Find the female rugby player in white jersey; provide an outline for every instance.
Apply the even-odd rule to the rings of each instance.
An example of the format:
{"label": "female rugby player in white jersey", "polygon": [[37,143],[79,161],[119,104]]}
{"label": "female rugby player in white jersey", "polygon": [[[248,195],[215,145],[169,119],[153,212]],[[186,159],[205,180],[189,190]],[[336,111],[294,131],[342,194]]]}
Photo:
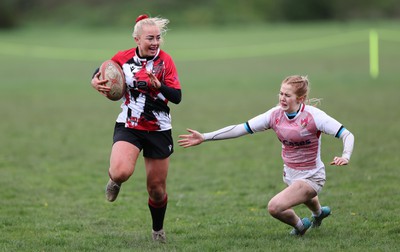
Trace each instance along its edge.
{"label": "female rugby player in white jersey", "polygon": [[[288,186],[272,198],[268,204],[268,211],[275,218],[293,227],[291,234],[296,235],[303,235],[311,227],[319,227],[323,219],[331,214],[331,209],[327,206],[321,207],[318,196],[326,180],[325,171],[325,166],[320,157],[321,132],[342,139],[344,148],[341,156],[334,157],[330,165],[340,166],[348,164],[353,150],[354,140],[353,134],[340,123],[316,107],[308,105],[309,82],[307,77],[295,75],[285,78],[281,85],[279,95],[279,105],[257,116],[242,124],[228,126],[212,132],[202,134],[195,130],[189,129],[190,135],[180,135],[179,145],[186,148],[200,144],[205,141],[229,139],[270,129],[274,130],[282,145],[282,157],[284,165],[284,173],[283,180]],[[305,204],[311,211],[312,215],[311,220],[307,218],[301,219],[292,208],[300,204]]]}

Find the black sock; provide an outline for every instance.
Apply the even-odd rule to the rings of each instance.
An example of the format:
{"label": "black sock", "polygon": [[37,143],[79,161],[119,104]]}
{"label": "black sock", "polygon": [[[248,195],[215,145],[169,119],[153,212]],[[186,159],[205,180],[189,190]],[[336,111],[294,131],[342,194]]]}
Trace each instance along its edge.
{"label": "black sock", "polygon": [[148,204],[151,214],[152,218],[152,227],[154,231],[158,231],[162,229],[166,210],[167,208],[167,203],[168,199],[167,194],[165,198],[162,202],[158,203],[153,202],[149,197]]}

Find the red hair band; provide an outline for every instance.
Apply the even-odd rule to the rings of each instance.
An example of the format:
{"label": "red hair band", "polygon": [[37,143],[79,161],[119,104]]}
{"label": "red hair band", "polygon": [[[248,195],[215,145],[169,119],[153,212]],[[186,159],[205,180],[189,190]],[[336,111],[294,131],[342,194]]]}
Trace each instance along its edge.
{"label": "red hair band", "polygon": [[136,24],[137,23],[142,20],[148,18],[149,18],[149,16],[145,14],[138,16],[136,20]]}

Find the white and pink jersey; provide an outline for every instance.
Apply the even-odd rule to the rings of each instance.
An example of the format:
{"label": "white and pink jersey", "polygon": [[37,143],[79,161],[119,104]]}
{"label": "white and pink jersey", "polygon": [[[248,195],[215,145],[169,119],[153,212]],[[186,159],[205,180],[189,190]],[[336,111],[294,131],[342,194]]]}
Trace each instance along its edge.
{"label": "white and pink jersey", "polygon": [[285,165],[293,169],[300,170],[308,170],[325,167],[320,157],[320,150],[321,140],[320,136],[322,132],[326,134],[338,137],[342,128],[342,124],[319,109],[312,106],[302,104],[300,110],[294,118],[289,119],[285,112],[278,106],[273,108],[266,112],[249,120],[246,124],[248,132],[259,132],[269,129],[273,129],[282,144],[282,158]]}

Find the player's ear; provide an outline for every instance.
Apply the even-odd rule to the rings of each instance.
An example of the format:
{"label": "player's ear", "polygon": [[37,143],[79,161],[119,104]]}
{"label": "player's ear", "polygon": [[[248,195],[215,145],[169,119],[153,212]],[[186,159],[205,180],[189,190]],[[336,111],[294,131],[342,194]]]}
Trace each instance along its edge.
{"label": "player's ear", "polygon": [[302,97],[297,97],[297,100],[299,103],[303,103],[305,100],[305,96],[300,96]]}

